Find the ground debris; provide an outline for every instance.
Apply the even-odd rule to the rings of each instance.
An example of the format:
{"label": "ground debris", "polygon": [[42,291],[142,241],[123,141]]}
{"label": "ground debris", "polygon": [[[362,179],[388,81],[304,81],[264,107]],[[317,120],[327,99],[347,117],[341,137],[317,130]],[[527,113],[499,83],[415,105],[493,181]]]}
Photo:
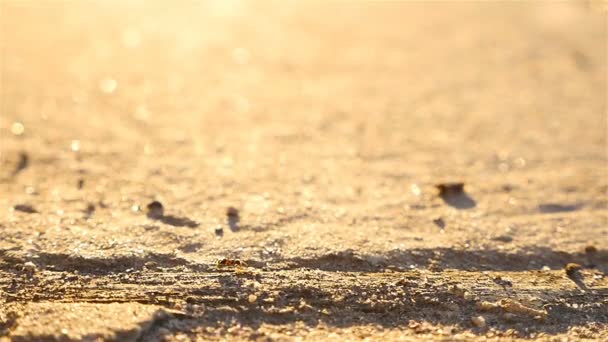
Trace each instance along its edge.
{"label": "ground debris", "polygon": [[85,208],[83,212],[84,212],[85,218],[89,218],[92,216],[96,209],[94,204],[93,203],[89,203],[86,208]]}
{"label": "ground debris", "polygon": [[157,219],[163,217],[164,215],[164,207],[162,203],[158,201],[153,201],[146,206],[147,211],[146,214],[149,218]]}
{"label": "ground debris", "polygon": [[33,262],[29,261],[27,262],[25,262],[22,266],[23,271],[27,272],[28,273],[35,273],[38,269],[38,268]]}
{"label": "ground debris", "polygon": [[38,213],[38,211],[32,206],[28,204],[18,204],[13,207],[13,208],[16,212],[17,211],[28,213]]}
{"label": "ground debris", "polygon": [[512,286],[512,282],[510,280],[504,279],[500,276],[497,276],[493,278],[493,281],[497,284],[502,286],[506,286],[510,287]]}
{"label": "ground debris", "polygon": [[591,268],[595,267],[595,257],[598,251],[596,247],[593,245],[589,245],[585,247],[585,252],[587,260],[587,266]]}
{"label": "ground debris", "polygon": [[504,312],[519,315],[529,316],[533,317],[537,319],[542,319],[546,318],[548,314],[545,310],[541,310],[526,306],[514,300],[510,299],[503,299],[496,302],[492,302],[484,301],[477,303],[476,308],[481,311],[489,311],[500,310]]}
{"label": "ground debris", "polygon": [[467,292],[464,288],[460,287],[457,285],[453,285],[448,287],[448,292],[451,294],[455,295],[455,296],[464,298],[467,293]]}
{"label": "ground debris", "polygon": [[433,223],[436,225],[441,229],[444,229],[446,225],[445,221],[440,217],[435,219],[434,218]]}
{"label": "ground debris", "polygon": [[574,263],[568,263],[564,268],[567,275],[570,279],[578,278],[580,275],[579,271],[582,270],[582,266],[580,264]]}
{"label": "ground debris", "polygon": [[462,182],[454,182],[450,183],[441,183],[434,186],[439,190],[439,195],[440,197],[449,196],[453,196],[462,194],[464,190],[464,183]]}
{"label": "ground debris", "polygon": [[486,326],[486,321],[484,317],[482,316],[473,316],[475,317],[471,317],[471,321],[473,324],[474,325],[479,328],[482,328]]}
{"label": "ground debris", "polygon": [[216,262],[216,266],[221,267],[244,267],[248,266],[247,263],[241,260],[237,259],[232,259],[224,258],[222,259],[221,259]]}
{"label": "ground debris", "polygon": [[226,211],[226,213],[227,217],[232,218],[240,217],[239,216],[239,210],[234,207],[228,207]]}
{"label": "ground debris", "polygon": [[13,178],[15,176],[25,169],[29,166],[29,155],[25,152],[21,152],[19,155],[19,160],[12,174]]}
{"label": "ground debris", "polygon": [[435,185],[435,186],[438,191],[438,195],[444,202],[446,204],[456,209],[470,209],[476,207],[476,201],[471,197],[464,191],[464,183],[460,182],[454,183],[442,183]]}

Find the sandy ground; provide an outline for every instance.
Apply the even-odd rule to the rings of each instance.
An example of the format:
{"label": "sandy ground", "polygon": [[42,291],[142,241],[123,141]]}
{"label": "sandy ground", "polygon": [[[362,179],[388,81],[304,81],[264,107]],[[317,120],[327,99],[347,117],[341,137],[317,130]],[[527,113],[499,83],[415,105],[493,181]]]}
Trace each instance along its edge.
{"label": "sandy ground", "polygon": [[[607,18],[597,2],[455,2],[451,3],[291,2],[202,2],[34,1],[0,0],[0,340],[206,340],[210,339],[261,340],[455,340],[516,339],[561,340],[608,339],[608,192],[606,97]],[[444,182],[465,182],[464,192],[440,197],[435,185]],[[147,216],[147,205],[155,199],[163,204],[165,213]],[[568,276],[563,267],[572,261],[584,267]],[[241,266],[217,265],[221,258],[240,260]],[[230,206],[238,210],[238,215],[226,215]]]}

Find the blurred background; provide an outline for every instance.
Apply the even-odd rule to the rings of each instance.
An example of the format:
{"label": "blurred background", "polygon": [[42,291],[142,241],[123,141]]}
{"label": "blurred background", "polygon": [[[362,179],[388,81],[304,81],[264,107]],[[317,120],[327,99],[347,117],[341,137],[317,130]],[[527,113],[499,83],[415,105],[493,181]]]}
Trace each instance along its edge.
{"label": "blurred background", "polygon": [[[246,238],[276,236],[302,237],[299,248],[360,248],[381,251],[406,245],[484,242],[478,227],[510,227],[510,220],[537,222],[533,215],[546,203],[601,212],[601,220],[585,214],[578,223],[594,232],[606,221],[606,18],[593,2],[438,2],[154,1],[1,1],[0,126],[3,194],[0,202],[10,223],[22,220],[9,210],[17,203],[30,203],[47,216],[37,218],[31,228],[61,223],[75,226],[76,232],[94,226],[115,232],[147,222],[140,211],[152,199],[162,200],[169,212],[192,219],[207,229],[223,222],[227,205],[242,208],[245,221],[257,227],[278,226],[261,235],[251,231],[202,244],[210,256],[238,248]],[[465,180],[477,207],[467,211],[444,206],[434,198],[433,183]],[[173,244],[157,245],[162,237],[137,231],[124,240],[125,251],[141,248],[174,250],[192,231],[183,227]],[[433,242],[415,240],[437,230],[430,220],[440,215],[481,221],[461,224],[457,230]],[[380,241],[367,231],[343,246],[342,241],[362,220],[390,238]],[[568,244],[556,240],[553,246],[576,249],[594,236],[562,236]],[[545,236],[526,226],[524,246],[547,241]],[[85,221],[81,213],[91,202],[98,211]],[[100,242],[86,237],[90,253],[97,253]],[[25,153],[29,166],[19,169]],[[65,240],[66,249],[79,245]]]}

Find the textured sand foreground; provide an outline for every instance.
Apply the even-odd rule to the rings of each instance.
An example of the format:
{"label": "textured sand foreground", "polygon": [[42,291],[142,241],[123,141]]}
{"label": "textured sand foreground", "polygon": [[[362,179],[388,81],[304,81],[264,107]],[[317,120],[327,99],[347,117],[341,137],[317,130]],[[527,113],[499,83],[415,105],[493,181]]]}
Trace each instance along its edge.
{"label": "textured sand foreground", "polygon": [[[295,340],[369,340],[608,339],[608,172],[606,99],[607,15],[593,2],[494,3],[334,2],[182,2],[42,1],[0,0],[0,340]],[[435,185],[445,182],[465,182],[464,193],[440,197]],[[147,205],[157,199],[165,212],[147,216]],[[238,259],[243,266],[220,266],[217,259]],[[563,268],[570,262],[583,267],[568,276]],[[226,215],[230,206],[239,212]]]}

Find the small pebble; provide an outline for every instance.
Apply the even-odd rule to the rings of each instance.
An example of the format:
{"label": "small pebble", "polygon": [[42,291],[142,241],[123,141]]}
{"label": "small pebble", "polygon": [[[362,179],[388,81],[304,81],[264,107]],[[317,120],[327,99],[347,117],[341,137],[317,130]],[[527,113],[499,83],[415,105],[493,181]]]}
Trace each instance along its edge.
{"label": "small pebble", "polygon": [[507,243],[514,241],[512,240],[514,239],[510,236],[506,235],[501,235],[493,238],[493,240],[502,242]]}
{"label": "small pebble", "polygon": [[472,324],[479,328],[482,328],[486,326],[486,321],[484,317],[482,316],[475,316],[471,318],[471,322],[474,323]]}
{"label": "small pebble", "polygon": [[84,211],[85,215],[85,217],[90,218],[95,211],[96,209],[94,204],[90,203],[89,203]]}
{"label": "small pebble", "polygon": [[20,172],[29,166],[29,155],[25,152],[21,152],[19,155],[19,161],[15,168],[13,172],[13,176],[17,175]]}
{"label": "small pebble", "polygon": [[11,126],[11,131],[14,135],[19,136],[23,134],[25,130],[25,126],[20,122],[14,122]]}
{"label": "small pebble", "polygon": [[164,213],[164,208],[161,202],[157,201],[153,201],[146,206],[147,212],[147,216],[151,218],[159,218],[163,217]]}
{"label": "small pebble", "polygon": [[238,209],[237,209],[233,207],[228,207],[226,213],[227,216],[231,218],[234,218],[239,217],[239,213]]}
{"label": "small pebble", "polygon": [[568,263],[565,267],[565,271],[568,277],[572,278],[577,276],[579,271],[583,268],[582,267],[580,264],[574,263]]}
{"label": "small pebble", "polygon": [[258,297],[256,295],[252,294],[251,293],[248,297],[248,299],[249,303],[253,303],[256,302]]}
{"label": "small pebble", "polygon": [[439,227],[440,229],[444,229],[446,224],[445,225],[445,221],[440,217],[433,220],[433,223]]}
{"label": "small pebble", "polygon": [[586,245],[585,251],[587,259],[587,266],[594,269],[595,265],[594,259],[597,252],[597,248],[596,247],[592,245],[588,245],[587,247]]}
{"label": "small pebble", "polygon": [[444,196],[449,196],[458,195],[464,192],[464,183],[460,182],[458,183],[444,183],[438,184],[435,186],[438,190],[439,192],[439,196],[443,197]]}
{"label": "small pebble", "polygon": [[84,185],[84,179],[79,179],[77,183],[77,188],[79,189],[83,189]]}
{"label": "small pebble", "polygon": [[23,264],[23,270],[30,273],[33,273],[37,271],[37,266],[32,262],[30,261]]}
{"label": "small pebble", "polygon": [[30,205],[26,204],[19,204],[17,205],[13,206],[14,210],[23,212],[28,213],[38,213],[38,212],[35,208]]}
{"label": "small pebble", "polygon": [[223,236],[223,228],[221,227],[216,227],[214,231],[216,236]]}
{"label": "small pebble", "polygon": [[597,253],[597,249],[596,247],[592,245],[589,245],[585,247],[585,253],[589,255]]}

